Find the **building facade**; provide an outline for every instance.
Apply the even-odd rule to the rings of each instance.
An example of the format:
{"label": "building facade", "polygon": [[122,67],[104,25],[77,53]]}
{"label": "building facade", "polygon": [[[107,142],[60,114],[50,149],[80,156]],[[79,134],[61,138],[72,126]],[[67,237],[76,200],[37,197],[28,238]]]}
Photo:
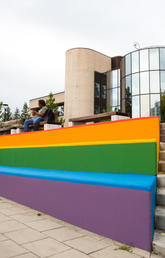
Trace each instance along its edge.
{"label": "building facade", "polygon": [[[71,49],[66,52],[65,87],[65,91],[62,93],[54,95],[59,108],[64,106],[64,113],[65,125],[68,126],[70,121],[80,121],[79,118],[83,117],[85,122],[85,117],[91,117],[99,114],[114,111],[119,111],[133,118],[140,117],[155,116],[155,115],[160,117],[161,121],[165,121],[165,47],[147,47],[149,48],[138,49],[123,56],[109,57],[92,49],[82,48],[77,48]],[[35,107],[39,98],[30,101],[30,107]],[[47,96],[41,98],[47,99]]]}

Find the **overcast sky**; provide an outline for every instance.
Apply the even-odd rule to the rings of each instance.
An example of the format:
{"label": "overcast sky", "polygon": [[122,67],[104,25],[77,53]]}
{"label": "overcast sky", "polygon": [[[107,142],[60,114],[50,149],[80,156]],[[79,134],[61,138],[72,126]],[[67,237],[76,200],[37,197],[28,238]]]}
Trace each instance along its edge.
{"label": "overcast sky", "polygon": [[54,93],[64,91],[65,83],[65,51],[74,47],[87,47],[101,52],[109,56],[124,55],[133,50],[133,44],[136,40],[143,47],[154,45],[165,45],[165,0],[102,0],[0,0],[0,101],[9,104],[12,110],[16,107],[22,108],[23,103],[29,101],[29,99],[47,95],[52,91]]}

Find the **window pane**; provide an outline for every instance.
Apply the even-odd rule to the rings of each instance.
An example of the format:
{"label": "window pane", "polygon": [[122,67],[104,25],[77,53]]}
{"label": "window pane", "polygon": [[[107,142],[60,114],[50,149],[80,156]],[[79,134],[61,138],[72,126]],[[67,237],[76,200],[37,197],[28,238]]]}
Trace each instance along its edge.
{"label": "window pane", "polygon": [[101,97],[102,99],[106,99],[106,85],[101,85]]}
{"label": "window pane", "polygon": [[150,72],[150,92],[153,93],[158,93],[160,92],[159,79],[159,71],[154,71]]}
{"label": "window pane", "polygon": [[117,107],[112,107],[112,112],[115,112],[116,110],[116,112],[120,109],[119,106],[115,106]]}
{"label": "window pane", "polygon": [[95,97],[98,98],[100,97],[100,84],[99,83],[95,83]]}
{"label": "window pane", "polygon": [[165,48],[160,48],[160,69],[165,69]]}
{"label": "window pane", "polygon": [[139,95],[139,73],[135,74],[133,74],[132,77],[132,95]]}
{"label": "window pane", "polygon": [[161,83],[161,92],[165,93],[165,71],[161,71],[160,73]]}
{"label": "window pane", "polygon": [[118,92],[117,105],[120,106],[120,87],[118,87],[117,90]]}
{"label": "window pane", "polygon": [[160,96],[161,100],[161,122],[165,122],[165,95],[162,95]]}
{"label": "window pane", "polygon": [[125,99],[125,111],[129,117],[132,117],[132,101],[131,97],[129,97]]}
{"label": "window pane", "polygon": [[64,105],[60,105],[62,106],[58,106],[59,117],[60,116],[64,116]]}
{"label": "window pane", "polygon": [[141,94],[144,94],[149,93],[149,73],[147,72],[144,72],[140,73],[140,88]]}
{"label": "window pane", "polygon": [[117,88],[115,88],[111,90],[111,106],[117,106]]}
{"label": "window pane", "polygon": [[149,69],[148,60],[148,50],[141,50],[140,53],[140,71],[149,70],[148,67]]}
{"label": "window pane", "polygon": [[119,88],[120,84],[120,69],[118,69],[117,72],[118,76],[117,74],[118,78],[117,76],[118,79],[117,80],[117,85]]}
{"label": "window pane", "polygon": [[128,54],[125,58],[125,72],[126,76],[127,74],[131,74],[131,61],[130,54]]}
{"label": "window pane", "polygon": [[137,52],[133,52],[132,55],[132,73],[139,72],[139,51],[135,51]]}
{"label": "window pane", "polygon": [[149,95],[141,95],[141,117],[148,117],[150,115],[149,108]]}
{"label": "window pane", "polygon": [[135,118],[140,116],[139,111],[139,96],[134,96],[136,97],[132,97],[132,118]]}
{"label": "window pane", "polygon": [[150,69],[152,70],[159,69],[159,52],[157,48],[153,48],[149,50],[150,52]]}
{"label": "window pane", "polygon": [[153,116],[160,116],[160,95],[158,94],[151,94],[151,100],[150,115]]}
{"label": "window pane", "polygon": [[118,79],[117,74],[118,76],[117,70],[113,70],[111,73],[111,88],[114,88],[118,86],[117,83],[118,85],[117,81]]}
{"label": "window pane", "polygon": [[131,76],[127,76],[126,78],[125,76],[125,87],[128,92],[131,93]]}

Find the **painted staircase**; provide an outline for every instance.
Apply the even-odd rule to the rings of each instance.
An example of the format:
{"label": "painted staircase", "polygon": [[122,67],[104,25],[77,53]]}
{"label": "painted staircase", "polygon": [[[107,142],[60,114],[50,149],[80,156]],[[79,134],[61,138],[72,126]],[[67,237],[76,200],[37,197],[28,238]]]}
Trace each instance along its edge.
{"label": "painted staircase", "polygon": [[165,123],[161,123],[160,126],[160,147],[159,160],[159,164],[157,180],[157,205],[155,211],[155,229],[153,241],[153,252],[162,256],[163,257],[165,257]]}

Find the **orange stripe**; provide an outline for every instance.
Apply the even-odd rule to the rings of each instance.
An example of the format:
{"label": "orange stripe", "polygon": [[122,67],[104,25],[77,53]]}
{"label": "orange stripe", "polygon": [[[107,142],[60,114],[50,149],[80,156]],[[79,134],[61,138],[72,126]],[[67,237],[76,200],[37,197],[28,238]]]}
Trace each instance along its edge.
{"label": "orange stripe", "polygon": [[46,131],[42,131],[31,133],[23,133],[14,135],[10,135],[0,136],[0,147],[11,146],[19,146],[17,147],[25,146],[29,146],[27,145],[33,146],[40,145],[40,146],[56,144],[65,144],[80,142],[86,142],[109,141],[131,140],[146,139],[156,139],[156,142],[159,143],[160,136],[159,133],[159,117],[151,117],[153,118],[134,119],[103,123],[81,126],[77,126],[65,128]]}

